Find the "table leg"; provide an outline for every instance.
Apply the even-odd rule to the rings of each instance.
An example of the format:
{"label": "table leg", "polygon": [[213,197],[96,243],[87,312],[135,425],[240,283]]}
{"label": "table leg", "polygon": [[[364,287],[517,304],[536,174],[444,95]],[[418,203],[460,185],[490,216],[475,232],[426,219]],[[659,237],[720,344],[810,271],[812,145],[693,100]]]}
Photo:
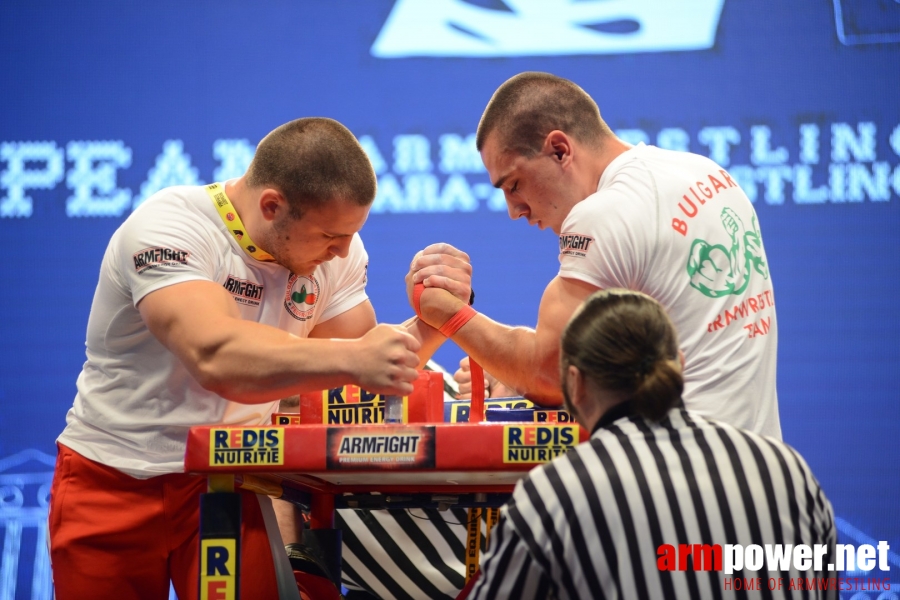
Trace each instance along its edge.
{"label": "table leg", "polygon": [[332,582],[340,589],[341,585],[341,552],[342,544],[341,531],[334,528],[334,510],[335,502],[333,494],[321,493],[314,493],[311,498],[310,517],[310,529],[303,531],[303,544],[314,554],[320,558],[327,569]]}
{"label": "table leg", "polygon": [[316,493],[312,495],[312,500],[310,510],[310,523],[311,529],[334,529],[334,511],[335,503],[333,494],[321,493]]}
{"label": "table leg", "polygon": [[201,599],[225,597],[239,600],[241,505],[241,495],[234,492],[234,477],[216,475],[209,477],[209,493],[202,494],[200,500],[200,522],[199,539],[200,549],[199,595]]}

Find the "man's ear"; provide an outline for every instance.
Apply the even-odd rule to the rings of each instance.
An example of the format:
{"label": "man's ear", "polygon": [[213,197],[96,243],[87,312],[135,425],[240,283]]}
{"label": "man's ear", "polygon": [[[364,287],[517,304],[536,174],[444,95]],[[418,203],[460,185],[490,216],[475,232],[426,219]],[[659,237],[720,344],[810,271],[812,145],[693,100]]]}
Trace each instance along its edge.
{"label": "man's ear", "polygon": [[569,365],[566,371],[565,378],[565,384],[570,400],[575,408],[581,412],[580,408],[583,404],[586,396],[585,381],[583,375],[579,369],[573,365]]}
{"label": "man's ear", "polygon": [[259,205],[262,216],[267,221],[273,221],[288,209],[287,201],[280,192],[271,188],[265,188],[261,193],[259,199]]}
{"label": "man's ear", "polygon": [[551,156],[559,163],[564,166],[568,165],[572,159],[573,146],[568,135],[562,131],[558,130],[553,130],[545,137],[543,149],[544,154]]}

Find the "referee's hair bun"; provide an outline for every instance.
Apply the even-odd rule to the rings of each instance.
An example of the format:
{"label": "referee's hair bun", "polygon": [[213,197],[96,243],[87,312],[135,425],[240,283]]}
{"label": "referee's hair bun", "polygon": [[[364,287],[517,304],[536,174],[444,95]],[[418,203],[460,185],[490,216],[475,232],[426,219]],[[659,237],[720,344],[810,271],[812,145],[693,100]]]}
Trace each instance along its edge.
{"label": "referee's hair bun", "polygon": [[639,415],[657,422],[671,409],[678,405],[684,385],[680,363],[678,342],[674,326],[661,305],[646,294],[630,290],[614,289],[596,292],[587,299],[571,318],[563,333],[561,347],[561,364],[575,366],[600,389],[611,392],[623,400],[632,400]]}
{"label": "referee's hair bun", "polygon": [[642,416],[653,421],[658,421],[675,405],[681,397],[684,385],[680,366],[677,361],[661,359],[654,362],[648,372],[638,378],[637,386],[632,396],[636,411]]}

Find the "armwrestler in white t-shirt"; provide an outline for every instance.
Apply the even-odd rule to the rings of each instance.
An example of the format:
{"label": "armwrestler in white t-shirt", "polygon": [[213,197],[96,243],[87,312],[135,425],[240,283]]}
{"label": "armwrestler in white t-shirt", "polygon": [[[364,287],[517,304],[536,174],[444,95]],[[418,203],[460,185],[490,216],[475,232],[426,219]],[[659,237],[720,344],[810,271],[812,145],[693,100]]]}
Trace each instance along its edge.
{"label": "armwrestler in white t-shirt", "polygon": [[[585,298],[598,289],[625,288],[648,293],[667,309],[677,329],[685,359],[685,406],[706,416],[779,439],[781,435],[776,392],[777,325],[772,284],[756,214],[750,201],[726,171],[705,157],[640,145],[633,147],[617,138],[602,119],[596,104],[582,89],[570,81],[543,73],[523,73],[505,82],[492,96],[479,125],[476,142],[493,184],[504,191],[511,219],[526,218],[531,225],[552,229],[559,237],[561,271],[548,285],[541,300],[536,328],[508,327],[479,314],[454,335],[453,340],[499,380],[542,404],[561,404],[558,361],[560,333],[570,316]],[[439,324],[461,306],[463,302],[440,290],[441,282],[411,268],[409,280],[427,285],[420,301],[424,320]]]}
{"label": "armwrestler in white t-shirt", "polygon": [[[310,273],[298,276],[276,262],[257,260],[243,250],[222,220],[204,186],[167,188],[148,199],[115,231],[104,257],[87,330],[87,360],[77,382],[78,392],[58,441],[86,457],[138,478],[182,471],[187,429],[197,424],[266,425],[278,401],[244,403],[223,398],[191,373],[188,366],[155,336],[142,317],[142,299],[157,291],[169,292],[180,301],[190,305],[192,292],[217,286],[204,306],[191,306],[189,319],[203,322],[217,307],[216,301],[234,303],[228,312],[239,320],[264,326],[264,335],[285,333],[304,339],[316,334],[316,327],[352,310],[364,311],[367,255],[357,232],[346,236],[346,249],[332,260],[315,266]],[[234,184],[218,185],[221,191]],[[213,321],[211,329],[222,327]]]}
{"label": "armwrestler in white t-shirt", "polygon": [[[280,397],[352,383],[381,394],[408,394],[417,370],[446,338],[416,318],[400,326],[376,325],[375,312],[365,293],[367,256],[359,235],[375,196],[376,176],[361,146],[346,128],[329,118],[295,120],[272,131],[260,144],[246,175],[221,185],[169,188],[154,195],[132,213],[113,236],[105,254],[88,324],[86,361],[77,383],[77,394],[62,434],[50,505],[51,558],[57,598],[166,598],[171,579],[181,600],[196,599],[199,555],[197,542],[199,494],[205,490],[204,479],[182,473],[187,431],[194,425],[266,425]],[[243,502],[241,587],[247,597],[273,597],[272,559],[259,509],[251,512],[254,497]],[[469,299],[471,270],[466,255],[449,247],[429,258],[431,270],[441,270],[442,283]]]}

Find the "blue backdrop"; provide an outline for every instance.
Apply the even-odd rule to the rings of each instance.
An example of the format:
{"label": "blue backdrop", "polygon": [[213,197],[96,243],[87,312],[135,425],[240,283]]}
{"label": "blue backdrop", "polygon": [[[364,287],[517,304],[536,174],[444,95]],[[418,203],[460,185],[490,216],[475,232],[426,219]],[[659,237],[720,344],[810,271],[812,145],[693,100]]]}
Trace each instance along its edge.
{"label": "blue backdrop", "polygon": [[[381,321],[397,322],[409,317],[402,280],[412,254],[431,242],[447,241],[471,253],[480,310],[505,323],[533,325],[541,292],[558,268],[555,236],[509,219],[474,150],[473,135],[485,103],[501,81],[523,70],[549,71],[577,82],[596,99],[606,120],[623,138],[709,155],[729,170],[755,202],[770,262],[779,320],[778,386],[784,437],[806,457],[834,505],[842,534],[859,544],[871,539],[890,542],[892,569],[900,568],[900,452],[900,318],[895,308],[900,288],[900,2],[893,0],[744,1],[740,0],[402,0],[311,2],[51,2],[6,0],[0,10],[0,233],[7,256],[2,265],[0,376],[0,525],[6,526],[4,561],[10,560],[9,541],[19,535],[19,563],[0,566],[0,598],[44,597],[40,523],[55,446],[84,356],[84,332],[102,253],[112,232],[143,198],[167,185],[218,180],[242,174],[258,140],[273,127],[300,116],[328,116],[342,121],[362,140],[379,174],[379,195],[362,235],[370,255],[370,294]],[[437,358],[452,369],[462,354],[449,344]]]}

